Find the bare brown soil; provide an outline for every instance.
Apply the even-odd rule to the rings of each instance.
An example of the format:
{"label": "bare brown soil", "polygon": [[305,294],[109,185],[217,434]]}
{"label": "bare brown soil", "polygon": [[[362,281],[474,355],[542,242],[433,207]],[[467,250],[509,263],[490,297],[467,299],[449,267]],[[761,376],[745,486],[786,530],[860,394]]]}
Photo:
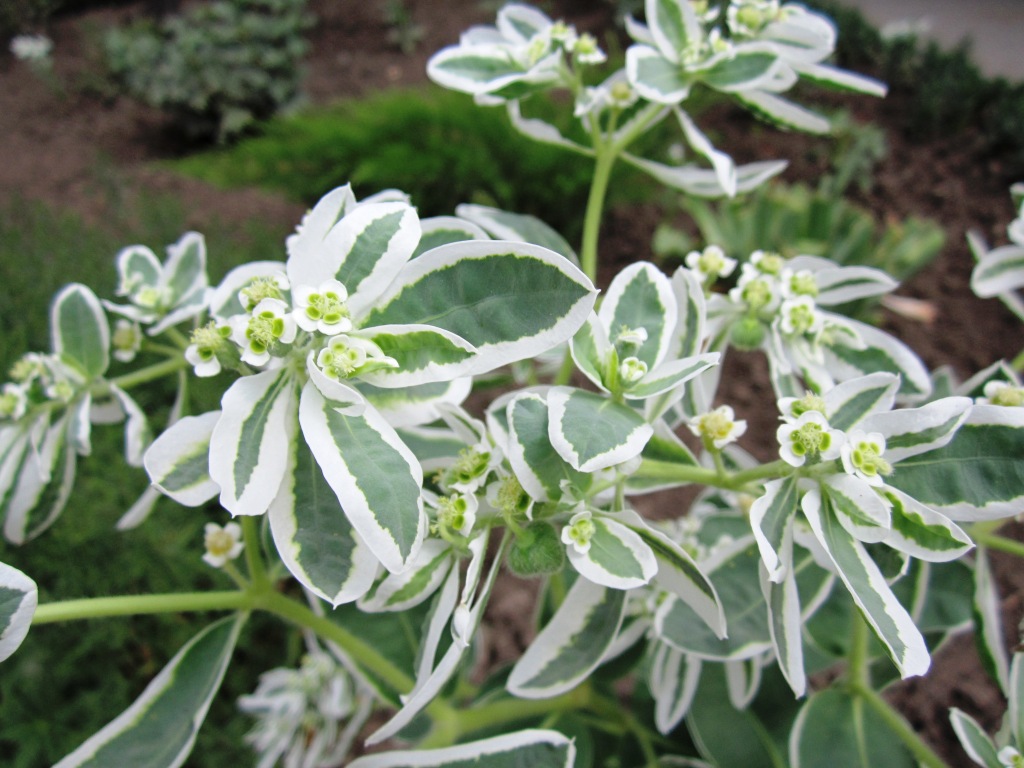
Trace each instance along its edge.
{"label": "bare brown soil", "polygon": [[[97,40],[104,29],[146,13],[142,2],[55,20],[48,31],[55,41],[56,79],[49,84],[32,75],[26,65],[0,53],[0,204],[15,196],[44,201],[97,222],[109,213],[110,197],[99,192],[112,184],[128,196],[146,191],[171,192],[184,202],[181,231],[206,228],[214,222],[263,220],[288,231],[302,215],[302,206],[256,190],[223,191],[159,168],[152,163],[190,150],[173,135],[161,114],[110,92],[103,83]],[[948,365],[963,377],[997,360],[1015,356],[1022,344],[1021,326],[998,302],[977,300],[967,287],[972,261],[964,239],[967,229],[978,229],[991,242],[1002,242],[1013,213],[998,160],[979,160],[970,135],[932,142],[910,141],[892,126],[900,103],[859,98],[842,101],[860,119],[886,126],[890,157],[879,169],[871,189],[857,199],[882,221],[914,215],[932,217],[944,226],[948,241],[936,263],[900,287],[899,294],[928,302],[938,310],[938,320],[929,324],[886,313],[881,325],[910,344],[931,368]],[[399,85],[425,86],[425,62],[430,53],[454,41],[468,24],[490,22],[493,11],[475,0],[408,0],[407,6],[425,33],[414,55],[405,55],[387,42],[381,3],[311,0],[317,24],[311,35],[312,51],[306,64],[305,94],[313,104]],[[956,639],[936,655],[930,676],[896,686],[890,694],[911,721],[955,766],[972,765],[956,744],[948,724],[948,708],[955,705],[977,716],[991,731],[997,726],[1003,706],[999,692],[981,670],[970,636]],[[739,159],[792,158],[785,180],[813,183],[825,171],[819,140],[762,128],[739,114],[725,111],[715,126]],[[769,437],[745,446],[762,457],[772,450],[775,421],[763,358],[751,354],[733,356],[726,370],[726,398],[750,423],[749,434]],[[528,641],[533,592],[527,584],[507,580],[489,611],[489,659],[492,664],[515,657]],[[603,259],[614,266],[649,257],[650,235],[661,214],[648,206],[610,211],[604,232]],[[1018,560],[994,557],[1003,593],[1007,645],[1017,642],[1017,627],[1023,613],[1024,573]],[[611,4],[566,0],[554,4],[579,27],[600,33],[609,22]]]}

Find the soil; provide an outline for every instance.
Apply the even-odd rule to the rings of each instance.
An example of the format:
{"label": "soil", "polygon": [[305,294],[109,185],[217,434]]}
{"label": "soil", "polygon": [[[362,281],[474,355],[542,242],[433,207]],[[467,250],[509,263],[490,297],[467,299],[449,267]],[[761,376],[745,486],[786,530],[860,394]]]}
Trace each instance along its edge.
{"label": "soil", "polygon": [[[0,55],[0,205],[15,197],[42,201],[97,222],[109,213],[110,197],[96,192],[113,183],[127,196],[147,191],[175,194],[183,203],[181,230],[202,229],[216,222],[261,220],[288,231],[304,213],[301,205],[255,190],[225,191],[173,174],[153,162],[190,151],[191,147],[173,134],[162,115],[105,88],[97,42],[103,29],[147,14],[145,2],[132,2],[53,20],[47,31],[55,42],[55,78],[47,84],[5,53]],[[898,220],[912,214],[937,220],[946,229],[946,245],[934,264],[899,287],[898,295],[923,301],[938,311],[935,321],[925,322],[886,312],[880,325],[910,344],[930,367],[951,366],[961,378],[1021,350],[1021,326],[999,302],[978,300],[967,287],[972,261],[964,239],[968,229],[978,229],[990,243],[1005,243],[1005,227],[1014,215],[998,158],[979,158],[970,134],[934,141],[910,140],[897,129],[899,99],[837,98],[858,119],[885,127],[889,153],[868,191],[853,196],[881,221]],[[310,0],[316,20],[303,88],[309,101],[318,104],[394,86],[426,85],[425,64],[430,53],[454,42],[469,24],[491,22],[497,4],[468,0],[407,0],[404,4],[424,33],[414,53],[406,55],[388,42],[382,2],[342,3],[332,0]],[[997,728],[1004,706],[1000,694],[981,669],[970,636],[960,636],[936,654],[930,675],[895,686],[888,695],[953,766],[971,766],[948,726],[948,708],[955,705],[978,717],[989,732]],[[736,111],[717,112],[714,128],[738,159],[791,158],[784,180],[814,183],[824,170],[821,140],[762,128]],[[727,362],[724,397],[750,422],[749,434],[770,437],[744,446],[766,458],[773,449],[775,416],[762,406],[771,399],[763,357],[738,353]],[[490,664],[516,657],[528,641],[532,596],[530,584],[506,580],[488,610]],[[603,261],[614,266],[649,257],[650,235],[662,214],[650,205],[611,210],[603,234]],[[994,556],[1002,593],[1007,646],[1013,647],[1024,608],[1024,570],[1014,558]],[[565,0],[554,4],[564,18],[600,35],[610,26],[612,4]],[[653,503],[678,508],[678,500],[661,498]],[[1020,525],[1007,529],[1021,539]]]}

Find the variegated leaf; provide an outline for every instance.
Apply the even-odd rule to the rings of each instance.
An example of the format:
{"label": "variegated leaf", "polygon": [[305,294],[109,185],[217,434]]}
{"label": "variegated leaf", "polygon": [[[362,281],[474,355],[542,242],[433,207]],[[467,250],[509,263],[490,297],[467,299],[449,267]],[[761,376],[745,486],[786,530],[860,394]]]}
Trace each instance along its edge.
{"label": "variegated leaf", "polygon": [[130,466],[137,467],[143,466],[143,456],[152,438],[146,414],[133,398],[115,384],[110,384],[110,390],[120,404],[125,414],[125,455],[126,461]]}
{"label": "variegated leaf", "polygon": [[393,324],[426,324],[454,333],[478,349],[474,364],[466,373],[480,373],[529,357],[569,339],[586,319],[597,296],[588,278],[567,260],[548,249],[527,244],[492,241],[469,241],[440,246],[407,264],[366,319],[363,327]]}
{"label": "variegated leaf", "polygon": [[443,585],[432,602],[425,623],[426,628],[415,659],[416,673],[413,692],[420,690],[427,685],[435,668],[438,649],[449,626],[459,598],[459,568],[449,567]]}
{"label": "variegated leaf", "polygon": [[359,415],[349,414],[325,400],[313,384],[307,383],[300,398],[299,415],[303,436],[352,525],[385,568],[394,573],[404,570],[419,549],[426,532],[426,518],[420,491],[423,479],[422,470],[411,451],[404,445],[393,428],[371,407]]}
{"label": "variegated leaf", "polygon": [[377,561],[351,524],[304,440],[291,440],[288,470],[277,493],[268,510],[270,528],[278,553],[291,574],[308,589],[334,606],[356,600],[371,588],[377,568]]}
{"label": "variegated leaf", "polygon": [[663,642],[656,645],[648,677],[648,685],[655,700],[655,723],[660,733],[666,735],[675,729],[686,715],[693,700],[700,678],[702,663],[700,659],[685,654]]}
{"label": "variegated leaf", "polygon": [[652,427],[633,409],[597,394],[567,387],[553,387],[548,394],[549,418],[549,440],[560,456],[576,469],[583,472],[592,472],[619,464],[640,454],[653,432]]}
{"label": "variegated leaf", "polygon": [[[401,439],[413,452],[425,473],[432,473],[449,466],[466,447],[466,443],[447,429],[433,427],[411,426],[400,426],[397,431]],[[388,421],[394,425],[395,421],[385,409],[382,413]],[[388,393],[393,390],[381,390]]]}
{"label": "variegated leaf", "polygon": [[[800,597],[797,585],[796,574],[793,568],[788,568],[779,581],[770,581],[766,568],[761,570],[761,584],[762,592],[767,603],[769,619],[768,624],[775,656],[783,675],[797,698],[804,696],[807,688],[807,680],[804,662],[802,631],[804,619],[801,613]],[[786,553],[791,559],[792,553]]]}
{"label": "variegated leaf", "polygon": [[485,44],[451,46],[443,49],[432,56],[427,65],[427,76],[441,86],[464,93],[481,94],[493,92],[523,79],[525,71],[506,51],[497,46]]}
{"label": "variegated leaf", "polygon": [[45,416],[31,427],[27,448],[21,456],[15,481],[0,513],[4,514],[4,536],[13,543],[22,544],[40,534],[56,521],[66,505],[71,493],[76,469],[76,456],[68,434],[71,424],[70,414],[66,413],[55,423],[47,425]]}
{"label": "variegated leaf", "polygon": [[681,651],[706,660],[727,661],[751,658],[771,648],[771,640],[758,573],[760,558],[755,544],[748,538],[735,544],[732,549],[708,575],[713,581],[718,592],[724,613],[728,636],[721,638],[682,599],[670,599],[661,603],[655,617],[655,630],[660,639]]}
{"label": "variegated leaf", "polygon": [[544,247],[559,254],[578,266],[578,258],[571,246],[558,232],[537,217],[527,214],[514,213],[491,207],[474,204],[462,204],[456,207],[456,214],[480,227],[494,239],[522,242]]}
{"label": "variegated leaf", "polygon": [[170,297],[169,304],[176,305],[194,302],[197,297],[201,297],[208,283],[206,272],[206,244],[202,234],[195,232],[186,232],[178,241],[167,248],[168,257],[163,269],[164,286]]}
{"label": "variegated leaf", "polygon": [[500,736],[441,749],[389,752],[361,757],[351,763],[349,768],[468,768],[485,765],[489,768],[574,768],[576,751],[571,739],[556,731],[525,730]]}
{"label": "variegated leaf", "polygon": [[652,370],[665,359],[671,342],[677,313],[677,305],[670,281],[656,266],[648,262],[637,262],[623,269],[610,283],[597,315],[607,332],[610,343],[617,344],[621,333],[643,330],[647,337],[638,345],[627,345],[629,349],[620,353],[620,357],[631,355],[640,359]]}
{"label": "variegated leaf", "polygon": [[1015,742],[1019,746],[1024,745],[1024,652],[1018,650],[1014,654],[1010,669],[1008,696],[1008,709],[1007,716],[1009,723],[1009,727]]}
{"label": "variegated leaf", "polygon": [[468,240],[484,240],[489,239],[488,235],[481,227],[466,219],[453,216],[438,216],[420,220],[421,236],[412,258],[416,258],[423,253],[441,245]]}
{"label": "variegated leaf", "polygon": [[243,618],[228,617],[206,628],[187,643],[149,684],[129,708],[58,763],[54,768],[109,768],[113,766],[131,766],[135,768],[178,768],[185,763],[194,745],[197,732],[222,681],[243,623]]}
{"label": "variegated leaf", "polygon": [[[835,266],[815,271],[814,276],[818,291],[815,301],[822,306],[831,306],[888,293],[895,289],[899,284],[887,274],[879,269],[861,266],[850,266],[836,267]],[[796,264],[792,264],[792,269],[800,269]]]}
{"label": "variegated leaf", "polygon": [[550,698],[570,690],[584,680],[598,665],[617,634],[625,613],[626,595],[622,590],[604,588],[584,578],[578,578],[556,613],[527,649],[511,671],[507,685],[509,691],[517,697],[533,699]]}
{"label": "variegated leaf", "polygon": [[950,712],[950,722],[957,737],[965,752],[976,764],[989,768],[1004,768],[1004,762],[999,759],[996,747],[984,730],[971,716],[956,707],[951,707]]}
{"label": "variegated leaf", "polygon": [[981,298],[991,298],[1017,289],[1024,285],[1024,245],[1007,245],[992,250],[980,256],[971,276],[971,290]]}
{"label": "variegated leaf", "polygon": [[719,363],[720,353],[714,352],[686,358],[664,362],[645,376],[637,383],[629,387],[624,396],[629,399],[646,399],[673,392],[678,397],[684,395],[681,386]]}
{"label": "variegated leaf", "polygon": [[1008,699],[1010,694],[1009,673],[1009,664],[1004,646],[1003,634],[1002,606],[989,561],[987,550],[983,547],[978,547],[974,568],[974,581],[973,612],[977,635],[977,648],[984,667],[999,686]]}
{"label": "variegated leaf", "polygon": [[711,163],[719,183],[727,196],[731,197],[735,196],[738,182],[736,165],[729,155],[721,151],[715,149],[707,137],[684,111],[676,108],[675,113],[688,143],[696,152],[704,157]]}
{"label": "variegated leaf", "polygon": [[920,399],[930,394],[931,382],[927,369],[921,360],[909,347],[885,332],[858,321],[824,312],[825,319],[830,320],[834,317],[837,325],[850,327],[864,344],[863,348],[844,344],[842,336],[837,337],[837,342],[826,348],[826,364],[837,379],[845,379],[881,371],[894,372],[900,375],[900,396],[909,399]]}
{"label": "variegated leaf", "polygon": [[518,396],[508,405],[507,412],[509,431],[508,459],[516,476],[531,498],[540,501],[558,501],[563,492],[563,482],[584,491],[591,486],[591,476],[575,469],[557,453],[549,438],[548,405],[541,396],[531,393],[525,393]]}
{"label": "variegated leaf", "polygon": [[887,414],[894,402],[899,385],[899,377],[889,372],[879,372],[841,382],[825,393],[824,398],[829,425],[834,429],[847,430],[872,414],[883,412]]}
{"label": "variegated leaf", "polygon": [[[439,420],[444,408],[462,404],[472,389],[472,379],[467,377],[441,382],[436,382],[398,389],[379,388],[363,382],[359,382],[359,390],[393,427],[413,429]],[[426,457],[415,451],[421,461]]]}
{"label": "variegated leaf", "polygon": [[101,304],[91,289],[84,285],[75,283],[66,286],[54,297],[50,312],[50,324],[52,349],[63,360],[74,367],[88,380],[104,374],[109,366],[110,332],[109,324]]}
{"label": "variegated leaf", "polygon": [[221,416],[221,411],[212,411],[201,415],[183,417],[168,428],[150,445],[144,456],[143,462],[151,481],[155,487],[178,503],[190,507],[199,506],[218,494],[220,489],[210,476],[210,442],[213,431]]}
{"label": "variegated leaf", "polygon": [[607,363],[614,349],[609,341],[605,327],[599,319],[596,313],[591,312],[586,321],[576,333],[570,341],[570,353],[578,369],[597,387],[602,391],[607,392],[604,380],[607,373]]}
{"label": "variegated leaf", "polygon": [[940,448],[951,440],[958,429],[968,417],[973,402],[967,397],[947,397],[914,409],[901,409],[867,416],[858,426],[866,432],[879,432],[886,438],[885,458],[892,463],[901,462],[910,457]]}
{"label": "variegated leaf", "polygon": [[38,601],[38,590],[35,582],[20,571],[0,561],[0,662],[4,661],[14,653],[27,635]]}
{"label": "variegated leaf", "polygon": [[400,573],[387,575],[359,604],[360,609],[368,612],[391,611],[403,611],[419,604],[433,595],[451,570],[455,561],[448,543],[439,539],[427,539],[408,568]]}
{"label": "variegated leaf", "polygon": [[713,583],[688,553],[664,533],[647,525],[639,515],[627,509],[620,514],[624,523],[630,527],[652,551],[656,559],[658,568],[655,585],[683,600],[718,638],[726,637],[727,627],[723,605]]}
{"label": "variegated leaf", "polygon": [[953,439],[944,446],[900,461],[893,475],[886,479],[887,483],[953,520],[985,520],[998,519],[1019,513],[1024,495],[1024,463],[1019,458],[1024,455],[1024,409],[1019,408],[983,405],[974,405]]}
{"label": "variegated leaf", "polygon": [[725,662],[723,666],[726,678],[728,696],[731,704],[738,712],[746,710],[757,693],[761,678],[761,663],[758,658]]}
{"label": "variegated leaf", "polygon": [[968,535],[952,521],[896,489],[889,489],[885,495],[891,507],[891,527],[884,541],[889,546],[918,559],[931,562],[946,562],[959,559],[974,547],[973,543]]}
{"label": "variegated leaf", "polygon": [[209,300],[209,313],[211,317],[223,321],[232,316],[246,313],[246,309],[242,304],[238,296],[239,292],[257,278],[270,278],[279,274],[285,274],[286,267],[283,262],[267,261],[256,261],[239,266],[230,271],[216,288],[211,292]]}
{"label": "variegated leaf", "polygon": [[657,50],[646,45],[633,45],[626,51],[626,69],[628,80],[641,97],[656,103],[667,104],[679,103],[689,95],[693,80],[678,64],[665,57]]}
{"label": "variegated leaf", "polygon": [[820,115],[766,90],[746,90],[735,94],[736,98],[757,114],[785,128],[790,128],[813,134],[826,134],[831,128],[829,121]]}
{"label": "variegated leaf", "polygon": [[649,32],[658,49],[666,58],[675,63],[680,63],[680,57],[689,47],[699,45],[703,30],[696,12],[690,3],[676,0],[645,0],[644,6]]}
{"label": "variegated leaf", "polygon": [[220,487],[220,504],[234,515],[258,515],[265,512],[276,495],[285,474],[291,435],[288,431],[294,421],[296,384],[291,374],[283,369],[266,371],[237,379],[222,397],[222,411],[210,437],[209,470],[211,479]]}
{"label": "variegated leaf", "polygon": [[[523,117],[518,99],[507,102],[507,110],[511,125],[522,134],[536,141],[557,146],[588,156],[593,156],[594,151],[590,148],[566,138],[557,127],[540,119]],[[556,248],[551,248],[566,255],[569,253]],[[497,236],[501,239],[510,239],[503,236]],[[536,242],[536,241],[524,238],[528,242]]]}
{"label": "variegated leaf", "polygon": [[635,531],[609,517],[595,515],[592,519],[593,529],[589,550],[581,552],[571,545],[568,549],[568,559],[580,574],[594,583],[614,589],[627,590],[642,586],[650,581],[658,571],[659,567],[653,551]]}
{"label": "variegated leaf", "polygon": [[377,326],[353,334],[376,343],[385,356],[393,358],[398,364],[398,368],[385,368],[361,375],[361,379],[379,388],[401,388],[452,380],[463,376],[474,367],[477,350],[470,343],[453,333],[427,325],[410,325]]}
{"label": "variegated leaf", "polygon": [[787,478],[772,480],[765,484],[763,494],[755,500],[750,509],[750,519],[751,527],[770,581],[776,583],[781,582],[792,566],[791,562],[782,556],[788,551],[791,555],[792,524],[799,506],[799,492],[797,479],[791,476]]}
{"label": "variegated leaf", "polygon": [[[721,185],[714,170],[691,165],[671,166],[641,158],[624,152],[622,156],[626,162],[643,171],[667,186],[697,197],[716,198],[725,195],[725,190]],[[787,161],[762,161],[738,166],[736,170],[737,183],[736,192],[750,191],[783,171],[787,165]]]}
{"label": "variegated leaf", "polygon": [[883,574],[860,542],[855,539],[842,527],[826,496],[822,496],[817,489],[812,489],[803,496],[802,508],[814,534],[866,619],[882,642],[903,678],[924,674],[930,665],[930,658],[924,640],[909,614],[892,593]]}
{"label": "variegated leaf", "polygon": [[142,245],[133,245],[120,250],[115,258],[121,289],[142,285],[154,286],[158,284],[163,270],[159,260],[150,248]]}
{"label": "variegated leaf", "polygon": [[700,80],[709,87],[725,92],[746,94],[771,85],[777,74],[779,62],[778,55],[773,46],[753,42],[739,45],[728,56],[715,57],[711,66],[700,71]]}
{"label": "variegated leaf", "polygon": [[872,543],[883,541],[887,538],[892,521],[889,505],[875,489],[861,478],[847,474],[840,473],[825,477],[819,487],[822,494],[828,497],[830,508],[835,512],[837,519],[850,535],[863,542]]}

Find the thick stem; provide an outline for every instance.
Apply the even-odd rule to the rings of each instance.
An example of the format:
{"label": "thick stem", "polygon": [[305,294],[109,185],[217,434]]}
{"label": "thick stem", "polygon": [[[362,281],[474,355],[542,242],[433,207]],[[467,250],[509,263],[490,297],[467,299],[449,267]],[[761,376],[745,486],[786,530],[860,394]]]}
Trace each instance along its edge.
{"label": "thick stem", "polygon": [[124,390],[164,377],[188,367],[189,363],[181,355],[111,379],[110,383],[115,385]]}
{"label": "thick stem", "polygon": [[253,596],[241,591],[220,592],[182,593],[155,595],[123,596],[80,599],[42,604],[37,608],[32,620],[33,625],[97,618],[150,614],[204,611],[246,610],[253,608]]}
{"label": "thick stem", "polygon": [[617,154],[604,147],[596,146],[596,162],[585,213],[583,235],[581,250],[581,265],[584,272],[595,284],[597,277],[599,231],[602,218],[605,200],[611,173]]}
{"label": "thick stem", "polygon": [[730,474],[720,474],[717,470],[704,467],[652,460],[644,460],[635,476],[642,478],[673,481],[681,484],[696,483],[731,490],[742,490],[749,484],[762,480],[788,474],[792,468],[785,462],[780,460],[757,467]]}
{"label": "thick stem", "polygon": [[248,573],[254,588],[259,592],[269,588],[270,582],[261,553],[259,526],[257,519],[251,516],[243,516],[242,521],[244,549]]}

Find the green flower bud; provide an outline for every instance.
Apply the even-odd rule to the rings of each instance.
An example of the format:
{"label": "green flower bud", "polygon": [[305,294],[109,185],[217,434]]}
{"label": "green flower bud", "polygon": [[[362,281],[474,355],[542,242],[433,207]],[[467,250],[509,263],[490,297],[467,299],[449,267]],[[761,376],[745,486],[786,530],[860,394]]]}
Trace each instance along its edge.
{"label": "green flower bud", "polygon": [[751,350],[758,349],[764,340],[765,334],[765,326],[755,317],[751,315],[746,315],[733,326],[731,333],[731,343],[740,350]]}

